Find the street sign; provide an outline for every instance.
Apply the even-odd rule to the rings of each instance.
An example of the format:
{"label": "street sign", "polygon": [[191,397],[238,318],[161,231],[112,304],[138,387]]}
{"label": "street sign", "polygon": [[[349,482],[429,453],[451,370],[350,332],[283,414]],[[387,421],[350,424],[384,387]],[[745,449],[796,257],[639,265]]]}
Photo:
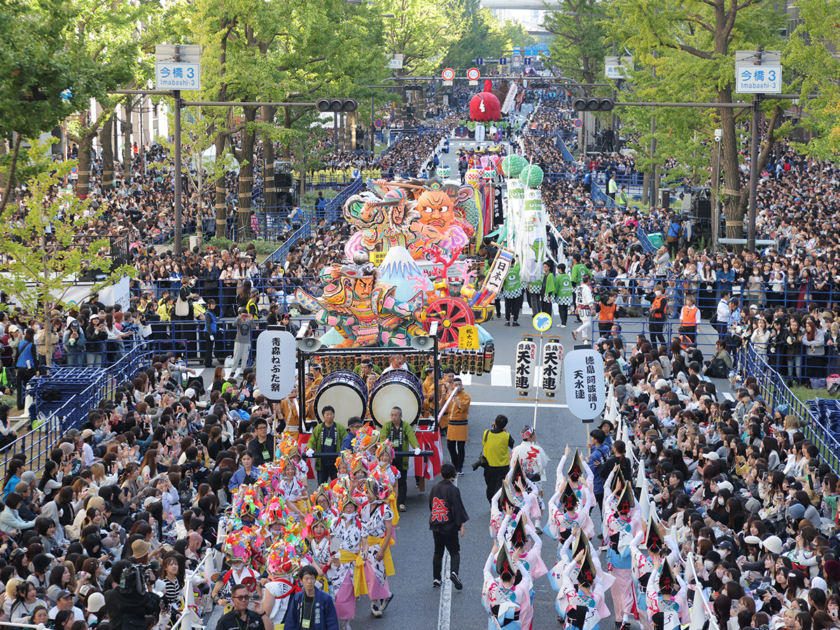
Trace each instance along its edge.
{"label": "street sign", "polygon": [[191,90],[196,91],[201,89],[200,77],[201,75],[200,64],[194,63],[156,62],[155,85],[155,89],[161,90],[169,89],[189,91]]}
{"label": "street sign", "polygon": [[526,57],[524,60],[524,65],[529,66],[531,65],[532,61],[531,59]]}
{"label": "street sign", "polygon": [[575,350],[565,357],[563,364],[566,395],[566,400],[571,413],[586,423],[591,422],[601,413],[605,405],[606,399],[603,358],[597,351],[590,349],[584,350]]}
{"label": "street sign", "polygon": [[539,332],[544,332],[550,329],[552,324],[552,319],[549,314],[544,312],[540,312],[533,317],[533,325],[535,329]]}
{"label": "street sign", "polygon": [[484,65],[484,58],[477,58],[476,61],[476,65],[479,66]]}
{"label": "street sign", "polygon": [[521,65],[521,59],[520,55],[516,54],[514,54],[512,58],[513,62],[513,66],[517,66]]}
{"label": "street sign", "polygon": [[574,120],[574,125],[577,129],[578,128],[582,127],[582,120],[578,119]]}
{"label": "street sign", "polygon": [[782,65],[777,65],[773,66],[765,65],[759,66],[746,65],[742,66],[736,66],[736,93],[742,94],[753,93],[781,93],[782,89]]}
{"label": "street sign", "polygon": [[557,340],[553,340],[543,346],[541,378],[543,392],[550,396],[555,395],[559,388],[560,374],[560,370],[563,353],[563,347]]}
{"label": "street sign", "polygon": [[284,331],[265,330],[258,336],[256,345],[255,372],[257,386],[265,397],[271,401],[279,401],[287,396],[295,386],[296,374],[296,342],[294,337],[291,333]]}
{"label": "street sign", "polygon": [[502,65],[507,65],[508,61],[508,59],[503,57],[499,59],[499,64]]}
{"label": "street sign", "polygon": [[605,74],[606,78],[618,80],[628,78],[630,70],[633,68],[633,57],[631,56],[620,57],[614,56],[607,56],[605,59]]}
{"label": "street sign", "polygon": [[477,81],[480,77],[480,72],[477,68],[473,67],[467,71],[467,78],[472,81]]}
{"label": "street sign", "polygon": [[402,54],[394,54],[390,60],[389,59],[388,68],[393,69],[403,69],[404,55]]}
{"label": "street sign", "polygon": [[455,72],[452,68],[447,68],[442,71],[442,78],[446,81],[452,81],[455,77]]}
{"label": "street sign", "polygon": [[383,122],[381,119],[377,119],[374,121],[374,125],[377,129],[382,127],[383,126]]}
{"label": "street sign", "polygon": [[514,384],[516,390],[523,394],[527,393],[533,386],[533,378],[535,371],[534,367],[536,359],[536,345],[534,341],[524,340],[517,344]]}

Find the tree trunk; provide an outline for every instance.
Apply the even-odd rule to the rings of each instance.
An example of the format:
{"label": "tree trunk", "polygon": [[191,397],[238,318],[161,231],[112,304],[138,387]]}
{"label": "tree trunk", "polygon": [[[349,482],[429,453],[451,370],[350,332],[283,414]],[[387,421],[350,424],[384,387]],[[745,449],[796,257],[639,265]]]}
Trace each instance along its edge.
{"label": "tree trunk", "polygon": [[239,164],[240,170],[239,177],[238,230],[237,241],[244,242],[253,237],[250,224],[252,209],[253,176],[254,170],[253,166],[255,138],[255,133],[248,128],[248,124],[255,121],[258,107],[252,106],[243,107],[245,127],[242,132],[241,150],[234,152]]}
{"label": "tree trunk", "polygon": [[11,162],[2,192],[2,201],[0,201],[0,213],[4,210],[8,203],[14,183],[16,166],[19,157],[19,153],[22,137],[22,136],[16,132],[13,143],[13,153]]}
{"label": "tree trunk", "polygon": [[[273,141],[264,133],[263,140],[264,180],[265,202],[265,208],[266,212],[273,212],[277,205],[277,196],[274,167],[275,155]],[[276,108],[272,106],[263,106],[262,111],[263,122],[273,124],[276,112]]]}
{"label": "tree trunk", "polygon": [[134,102],[131,95],[127,95],[124,107],[126,122],[123,131],[123,167],[124,171],[123,176],[123,181],[128,185],[132,172],[132,165],[133,155],[131,147],[131,143],[132,117]]}
{"label": "tree trunk", "polygon": [[[777,139],[774,133],[782,117],[783,112],[781,106],[776,105],[774,109],[772,117],[767,128],[766,139],[764,145],[759,154],[757,165],[755,164],[756,171],[759,175],[766,166]],[[747,215],[749,200],[749,188],[746,188],[739,199],[741,207],[740,210],[742,216]],[[752,169],[755,165],[750,165]]]}
{"label": "tree trunk", "polygon": [[92,165],[92,152],[93,138],[96,133],[84,132],[78,139],[78,178],[76,188],[76,195],[83,200],[88,197],[90,189],[90,177]]}
{"label": "tree trunk", "polygon": [[[743,224],[743,212],[740,202],[740,194],[747,194],[746,190],[742,193],[740,186],[737,142],[735,126],[735,110],[730,108],[719,108],[718,112],[721,120],[721,127],[723,131],[722,144],[722,160],[721,167],[724,183],[724,188],[722,198],[724,202],[724,213],[726,220],[726,238],[744,239]],[[718,100],[722,103],[732,103],[731,89],[719,90]]]}
{"label": "tree trunk", "polygon": [[114,187],[114,158],[112,142],[112,136],[113,132],[112,127],[114,123],[113,117],[109,117],[103,125],[100,135],[100,142],[102,146],[102,155],[103,169],[102,186],[103,192],[112,190]]}
{"label": "tree trunk", "polygon": [[[226,231],[227,223],[225,197],[226,199],[225,177],[224,172],[215,182],[215,186],[216,200],[215,204],[216,230],[215,234],[216,238],[226,238]],[[221,159],[225,146],[225,135],[219,134],[215,140],[216,156],[217,160]]]}

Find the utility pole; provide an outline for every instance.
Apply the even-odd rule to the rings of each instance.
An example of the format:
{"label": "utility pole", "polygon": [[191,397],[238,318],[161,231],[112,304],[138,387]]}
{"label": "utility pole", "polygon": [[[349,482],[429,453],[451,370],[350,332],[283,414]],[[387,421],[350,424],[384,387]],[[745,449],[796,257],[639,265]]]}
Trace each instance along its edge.
{"label": "utility pole", "polygon": [[370,149],[373,154],[375,151],[375,129],[374,122],[375,110],[375,98],[373,95],[371,98],[371,109],[370,132]]}
{"label": "utility pole", "polygon": [[[750,166],[750,190],[747,246],[748,250],[754,253],[756,249],[756,217],[757,195],[759,128],[761,111],[760,106],[763,94],[755,94],[752,105],[751,139]],[[755,58],[755,66],[761,66],[763,48],[758,46]]]}
{"label": "utility pole", "polygon": [[[174,246],[174,252],[176,257],[180,257],[182,253],[183,223],[181,199],[181,174],[182,170],[181,157],[181,94],[180,90],[175,90],[173,94],[175,107],[174,116],[174,203],[175,223]],[[174,48],[175,62],[181,63],[180,46],[176,44]]]}
{"label": "utility pole", "polygon": [[711,239],[712,243],[712,251],[716,252],[719,228],[719,198],[720,166],[720,159],[721,145],[723,133],[723,129],[716,129],[714,134],[716,145],[716,150],[713,154],[713,172],[711,186],[710,186],[712,209],[711,207],[712,225]]}

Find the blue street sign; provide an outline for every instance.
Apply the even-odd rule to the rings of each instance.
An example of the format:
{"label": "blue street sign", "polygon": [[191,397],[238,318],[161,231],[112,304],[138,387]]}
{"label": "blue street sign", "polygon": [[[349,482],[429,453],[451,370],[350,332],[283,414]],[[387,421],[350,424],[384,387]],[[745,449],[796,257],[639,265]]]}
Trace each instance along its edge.
{"label": "blue street sign", "polygon": [[500,58],[499,60],[499,64],[502,65],[507,65],[508,61],[508,59],[506,58]]}
{"label": "blue street sign", "polygon": [[484,58],[477,58],[476,61],[476,65],[484,65]]}
{"label": "blue street sign", "polygon": [[524,61],[524,65],[529,66],[531,65],[532,59],[530,58],[526,58]]}

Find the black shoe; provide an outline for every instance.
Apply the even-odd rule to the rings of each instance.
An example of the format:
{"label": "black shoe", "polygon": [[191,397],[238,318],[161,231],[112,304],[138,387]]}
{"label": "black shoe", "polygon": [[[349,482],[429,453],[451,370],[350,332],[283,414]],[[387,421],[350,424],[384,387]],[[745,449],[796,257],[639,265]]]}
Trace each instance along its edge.
{"label": "black shoe", "polygon": [[391,593],[388,598],[380,600],[380,604],[378,608],[380,614],[385,612],[385,611],[393,599],[395,595]]}
{"label": "black shoe", "polygon": [[504,324],[504,326],[509,327],[511,325],[509,321],[506,321]]}
{"label": "black shoe", "polygon": [[514,321],[512,325],[514,327],[518,327],[521,325],[516,321]]}
{"label": "black shoe", "polygon": [[456,572],[451,572],[450,579],[454,586],[456,590],[462,590],[463,586],[463,585],[458,576]]}
{"label": "black shoe", "polygon": [[434,579],[433,582],[433,588],[439,588],[441,585],[441,580],[439,579]]}

